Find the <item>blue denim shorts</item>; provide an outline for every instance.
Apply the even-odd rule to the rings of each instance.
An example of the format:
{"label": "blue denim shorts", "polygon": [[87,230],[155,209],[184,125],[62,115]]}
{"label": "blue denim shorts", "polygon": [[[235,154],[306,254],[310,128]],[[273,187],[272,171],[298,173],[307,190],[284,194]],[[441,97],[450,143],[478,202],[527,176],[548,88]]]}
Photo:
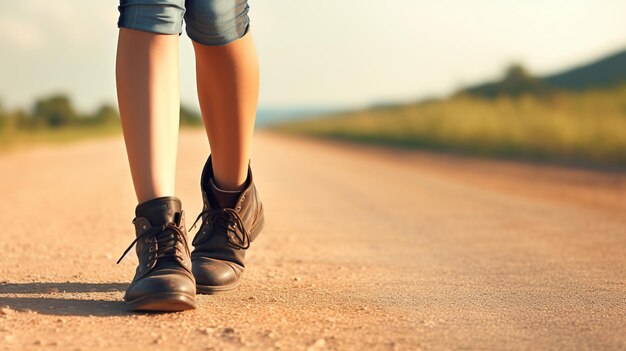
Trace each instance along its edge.
{"label": "blue denim shorts", "polygon": [[242,37],[247,33],[250,23],[248,15],[249,6],[246,0],[120,0],[118,8],[119,15],[117,24],[118,28],[126,28],[164,34],[182,34],[182,24],[184,19],[186,32],[190,39],[205,45],[223,45]]}

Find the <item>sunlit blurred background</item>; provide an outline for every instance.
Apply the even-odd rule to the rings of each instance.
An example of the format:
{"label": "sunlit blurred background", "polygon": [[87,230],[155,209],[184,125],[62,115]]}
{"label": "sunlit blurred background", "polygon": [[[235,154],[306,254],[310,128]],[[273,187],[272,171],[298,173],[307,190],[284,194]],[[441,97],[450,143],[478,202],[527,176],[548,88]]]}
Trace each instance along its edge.
{"label": "sunlit blurred background", "polygon": [[[256,126],[286,132],[489,156],[573,161],[577,163],[626,166],[626,2],[616,0],[582,1],[563,0],[506,2],[493,0],[467,1],[437,1],[399,0],[385,2],[364,0],[304,1],[252,0],[250,14],[261,63],[261,95]],[[65,140],[107,133],[119,133],[114,71],[117,34],[118,1],[43,0],[0,1],[0,148],[43,140]],[[193,52],[190,39],[183,32],[180,50],[181,119],[184,127],[200,126],[195,81]]]}

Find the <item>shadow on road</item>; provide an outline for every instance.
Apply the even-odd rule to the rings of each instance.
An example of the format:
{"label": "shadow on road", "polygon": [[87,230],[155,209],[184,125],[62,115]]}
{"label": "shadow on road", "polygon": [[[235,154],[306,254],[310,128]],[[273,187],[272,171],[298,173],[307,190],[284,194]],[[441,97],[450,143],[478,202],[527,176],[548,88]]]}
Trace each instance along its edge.
{"label": "shadow on road", "polygon": [[[129,314],[121,298],[117,301],[103,299],[99,296],[103,293],[121,292],[125,290],[128,284],[124,283],[91,283],[68,282],[64,283],[8,283],[0,284],[0,306],[6,306],[18,312],[26,312],[31,311],[41,314],[65,316],[112,316]],[[30,294],[36,294],[41,296],[34,296]],[[19,296],[25,294],[29,296]]]}
{"label": "shadow on road", "polygon": [[39,283],[36,282],[32,283],[4,283],[0,284],[0,294],[18,294],[22,293],[27,294],[41,294],[57,292],[75,293],[94,292],[105,292],[124,291],[127,287],[129,283],[91,283],[73,282],[57,283],[53,282]]}

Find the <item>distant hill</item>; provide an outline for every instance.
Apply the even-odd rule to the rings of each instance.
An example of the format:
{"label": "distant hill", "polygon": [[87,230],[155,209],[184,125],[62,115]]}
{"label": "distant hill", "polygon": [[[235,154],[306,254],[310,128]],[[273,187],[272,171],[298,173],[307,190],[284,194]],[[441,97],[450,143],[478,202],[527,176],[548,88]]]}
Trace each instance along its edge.
{"label": "distant hill", "polygon": [[518,95],[524,93],[535,93],[540,94],[552,91],[582,91],[592,89],[606,89],[626,84],[626,50],[624,50],[593,62],[554,74],[541,77],[534,77],[519,65],[513,65],[507,71],[504,78],[500,81],[481,84],[462,89],[459,93],[465,93],[490,98],[505,95]]}
{"label": "distant hill", "polygon": [[586,90],[592,88],[607,88],[619,85],[626,84],[626,50],[585,65],[571,69],[552,75],[547,76],[543,78],[550,86],[557,87],[564,90]]}

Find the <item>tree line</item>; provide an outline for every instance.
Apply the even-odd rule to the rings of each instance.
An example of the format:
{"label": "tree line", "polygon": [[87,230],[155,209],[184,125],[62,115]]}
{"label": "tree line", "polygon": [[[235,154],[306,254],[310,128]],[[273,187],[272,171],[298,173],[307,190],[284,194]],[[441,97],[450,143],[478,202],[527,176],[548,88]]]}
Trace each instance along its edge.
{"label": "tree line", "polygon": [[[70,127],[94,127],[115,124],[119,124],[119,113],[117,108],[110,104],[102,104],[93,113],[83,113],[79,111],[74,107],[70,97],[64,94],[53,94],[37,99],[29,109],[19,108],[10,111],[4,107],[0,100],[0,132],[23,131],[67,128]],[[202,123],[201,116],[197,113],[186,107],[181,105],[180,114],[180,122],[184,125],[199,125]]]}

